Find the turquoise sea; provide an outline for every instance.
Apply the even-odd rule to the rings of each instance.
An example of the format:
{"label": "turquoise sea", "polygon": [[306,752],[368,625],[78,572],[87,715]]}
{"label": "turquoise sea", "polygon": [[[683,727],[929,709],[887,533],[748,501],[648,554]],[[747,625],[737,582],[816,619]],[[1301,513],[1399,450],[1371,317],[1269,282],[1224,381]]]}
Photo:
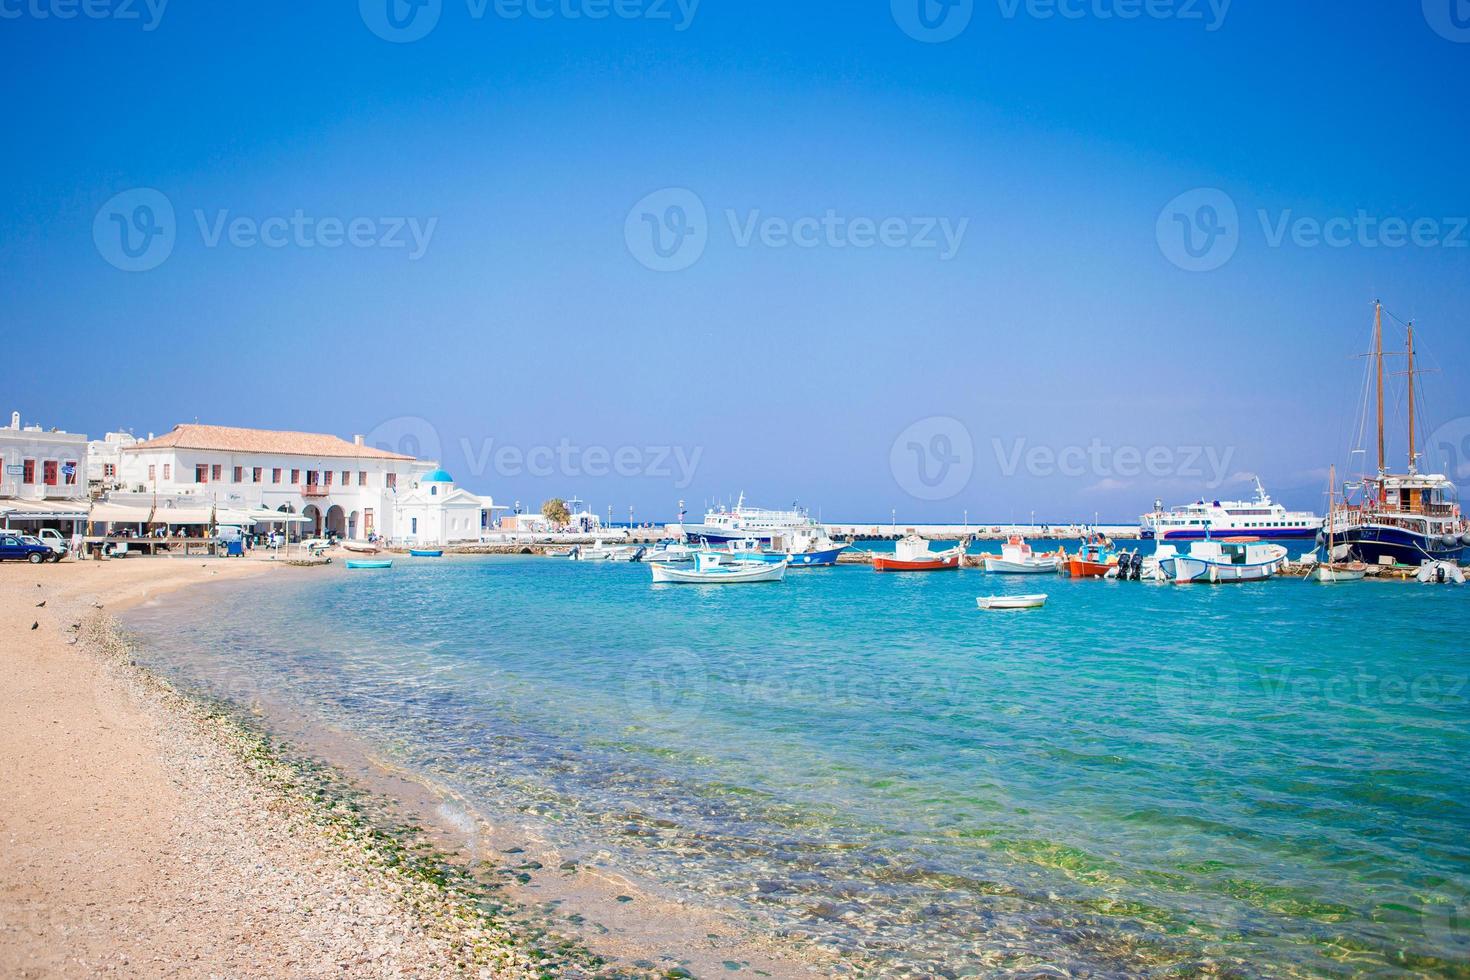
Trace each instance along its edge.
{"label": "turquoise sea", "polygon": [[[650,585],[647,567],[527,558],[400,559],[390,572],[327,570],[196,590],[129,613],[124,622],[146,641],[141,660],[186,687],[240,701],[279,703],[362,739],[387,757],[452,787],[486,813],[511,813],[583,860],[641,874],[690,899],[738,911],[763,931],[804,937],[904,973],[957,976],[1026,970],[1082,975],[1375,975],[1470,973],[1470,590],[1383,583],[1322,586],[1293,580],[1213,588],[988,576],[979,572],[881,576],[862,566],[792,573],[782,585],[711,588]],[[1052,601],[1038,613],[981,613],[974,597],[1004,591],[1048,591]]]}

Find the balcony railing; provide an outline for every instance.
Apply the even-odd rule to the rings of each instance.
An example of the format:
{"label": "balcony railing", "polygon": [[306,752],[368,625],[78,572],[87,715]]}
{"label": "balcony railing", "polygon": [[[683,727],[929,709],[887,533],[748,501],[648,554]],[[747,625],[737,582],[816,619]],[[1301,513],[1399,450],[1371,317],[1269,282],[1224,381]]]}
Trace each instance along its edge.
{"label": "balcony railing", "polygon": [[330,486],[318,484],[304,484],[300,486],[300,492],[303,497],[324,497],[328,496],[331,490]]}

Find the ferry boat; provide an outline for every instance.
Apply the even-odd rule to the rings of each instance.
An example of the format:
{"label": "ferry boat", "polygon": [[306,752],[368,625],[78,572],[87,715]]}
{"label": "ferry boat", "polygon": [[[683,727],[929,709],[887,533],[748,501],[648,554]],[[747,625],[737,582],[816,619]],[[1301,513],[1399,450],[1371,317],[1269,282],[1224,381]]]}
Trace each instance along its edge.
{"label": "ferry boat", "polygon": [[764,544],[770,544],[774,535],[799,531],[815,532],[819,528],[807,511],[800,509],[774,510],[745,506],[742,492],[734,509],[728,510],[723,508],[707,511],[703,524],[677,524],[676,529],[690,542],[701,539],[713,545],[732,541],[751,540]]}
{"label": "ferry boat", "polygon": [[1366,477],[1352,489],[1362,489],[1362,500],[1336,508],[1323,537],[1339,544],[1354,559],[1371,564],[1397,564],[1417,567],[1434,562],[1462,563],[1470,552],[1470,526],[1456,501],[1456,486],[1443,474],[1421,474],[1418,470],[1414,331],[1412,323],[1407,325],[1407,359],[1408,473],[1388,473],[1384,429],[1384,387],[1383,306],[1375,301],[1374,344],[1371,354],[1376,372],[1378,465],[1376,475]]}
{"label": "ferry boat", "polygon": [[1140,536],[1145,540],[1172,541],[1191,541],[1212,538],[1251,536],[1267,540],[1314,540],[1323,526],[1323,519],[1313,513],[1288,511],[1284,506],[1273,502],[1257,477],[1255,501],[1207,502],[1203,499],[1165,512],[1162,501],[1157,501],[1155,511],[1140,517]]}

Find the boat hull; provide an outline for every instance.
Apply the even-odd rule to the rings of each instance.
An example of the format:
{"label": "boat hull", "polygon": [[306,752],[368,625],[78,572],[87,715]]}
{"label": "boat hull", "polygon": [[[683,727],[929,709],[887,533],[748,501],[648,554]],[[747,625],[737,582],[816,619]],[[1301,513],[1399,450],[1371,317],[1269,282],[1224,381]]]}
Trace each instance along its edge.
{"label": "boat hull", "polygon": [[392,567],[393,563],[391,560],[348,560],[344,563],[348,569],[358,570],[375,569],[387,569]]}
{"label": "boat hull", "polygon": [[1318,564],[1312,568],[1307,577],[1311,581],[1322,583],[1330,583],[1360,581],[1366,577],[1367,571],[1367,565],[1344,565]]}
{"label": "boat hull", "polygon": [[409,553],[412,557],[437,558],[443,556],[443,550],[411,549]]}
{"label": "boat hull", "polygon": [[1033,609],[1040,608],[1044,606],[1048,598],[1046,594],[1031,595],[977,597],[977,604],[981,610],[999,611]]}
{"label": "boat hull", "polygon": [[736,553],[741,561],[757,561],[769,564],[787,563],[793,568],[829,567],[835,565],[840,555],[848,546],[844,546],[805,553],[740,551]]}
{"label": "boat hull", "polygon": [[1232,564],[1215,562],[1186,556],[1164,559],[1160,564],[1165,577],[1170,581],[1180,584],[1223,584],[1265,580],[1275,575],[1281,564],[1281,560],[1252,564]]}
{"label": "boat hull", "polygon": [[657,584],[689,584],[712,585],[773,583],[783,581],[786,570],[786,564],[745,563],[754,566],[737,568],[727,566],[715,569],[683,568],[666,564],[651,564],[653,582]]}
{"label": "boat hull", "polygon": [[1037,559],[1027,562],[1018,562],[1007,560],[1003,558],[987,557],[984,562],[984,568],[988,573],[997,574],[1026,575],[1054,574],[1058,572],[1061,566],[1061,562],[1058,558],[1042,559]]}
{"label": "boat hull", "polygon": [[1336,542],[1345,546],[1349,554],[1357,560],[1374,565],[1384,564],[1386,558],[1396,564],[1418,567],[1427,560],[1461,563],[1466,559],[1467,548],[1457,542],[1453,547],[1446,546],[1441,540],[1393,526],[1377,524],[1366,524],[1336,532]]}
{"label": "boat hull", "polygon": [[[1316,538],[1319,528],[1315,527],[1297,527],[1290,528],[1211,528],[1209,534],[1211,538],[1242,537],[1246,536],[1271,541],[1310,541]],[[1206,532],[1202,529],[1182,529],[1166,531],[1162,536],[1162,540],[1171,542],[1180,541],[1198,541],[1206,539]],[[1142,534],[1142,540],[1157,540],[1159,537],[1155,531],[1149,530]]]}
{"label": "boat hull", "polygon": [[881,556],[875,558],[873,565],[875,572],[925,572],[957,570],[960,566],[960,556],[956,554],[947,557],[925,560],[903,560]]}
{"label": "boat hull", "polygon": [[1065,567],[1068,575],[1075,578],[1103,578],[1117,565],[1113,563],[1103,563],[1077,558],[1070,558],[1066,563]]}

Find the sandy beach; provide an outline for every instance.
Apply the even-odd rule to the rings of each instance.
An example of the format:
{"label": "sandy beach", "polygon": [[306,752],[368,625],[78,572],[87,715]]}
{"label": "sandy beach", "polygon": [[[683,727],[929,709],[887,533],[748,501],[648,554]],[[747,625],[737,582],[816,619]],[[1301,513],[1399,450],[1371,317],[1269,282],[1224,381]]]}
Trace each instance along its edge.
{"label": "sandy beach", "polygon": [[[555,899],[596,920],[590,944],[556,935],[520,917],[521,905],[550,896],[506,891],[494,917],[481,914],[482,897],[441,878],[432,862],[414,870],[411,851],[361,825],[354,814],[324,811],[293,771],[230,720],[131,664],[111,614],[184,587],[260,575],[317,573],[257,561],[139,560],[0,566],[0,620],[9,682],[0,689],[0,837],[8,859],[0,865],[0,976],[376,976],[703,975],[733,962],[766,976],[794,975],[811,969],[714,914],[641,893],[628,882],[576,872],[564,875]],[[483,838],[498,847],[506,842],[492,832]]]}

